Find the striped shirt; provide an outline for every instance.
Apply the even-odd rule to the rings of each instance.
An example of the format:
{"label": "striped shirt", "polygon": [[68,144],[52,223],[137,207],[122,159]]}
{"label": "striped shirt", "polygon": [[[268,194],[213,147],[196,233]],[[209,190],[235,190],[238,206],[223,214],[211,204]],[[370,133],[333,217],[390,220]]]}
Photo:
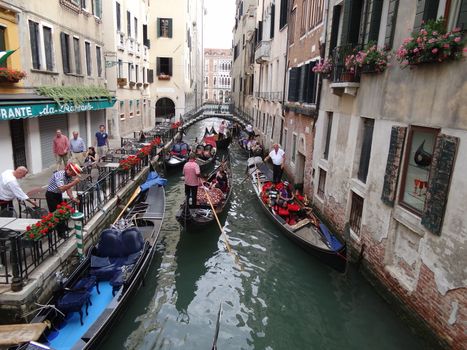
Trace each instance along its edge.
{"label": "striped shirt", "polygon": [[47,188],[47,191],[55,193],[62,193],[59,188],[60,187],[70,183],[72,181],[72,177],[67,176],[65,170],[61,170],[54,172],[52,176],[49,181],[49,184]]}
{"label": "striped shirt", "polygon": [[185,165],[184,164],[183,173],[185,177],[185,184],[189,186],[198,186],[199,180],[198,176],[200,173],[200,168],[198,164],[197,164],[195,160],[189,160]]}

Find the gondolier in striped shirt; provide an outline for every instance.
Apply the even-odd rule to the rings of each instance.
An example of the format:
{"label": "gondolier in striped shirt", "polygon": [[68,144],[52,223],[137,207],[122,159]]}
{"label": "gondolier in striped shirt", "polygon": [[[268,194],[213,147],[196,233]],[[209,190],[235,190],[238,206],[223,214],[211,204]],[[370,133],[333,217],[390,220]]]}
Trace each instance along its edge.
{"label": "gondolier in striped shirt", "polygon": [[[46,199],[49,211],[50,212],[54,212],[59,204],[63,201],[63,192],[67,192],[69,198],[78,204],[80,202],[73,195],[72,189],[80,180],[80,175],[82,171],[78,164],[69,163],[64,170],[60,170],[53,173],[49,181],[46,193]],[[57,226],[57,231],[60,237],[64,237],[67,229],[66,224],[61,221]]]}
{"label": "gondolier in striped shirt", "polygon": [[185,164],[183,170],[183,174],[185,178],[185,194],[187,198],[187,205],[189,205],[189,198],[192,197],[192,206],[195,206],[197,201],[197,192],[199,183],[200,173],[200,168],[196,161],[196,157],[195,153],[190,153],[189,157],[189,161]]}

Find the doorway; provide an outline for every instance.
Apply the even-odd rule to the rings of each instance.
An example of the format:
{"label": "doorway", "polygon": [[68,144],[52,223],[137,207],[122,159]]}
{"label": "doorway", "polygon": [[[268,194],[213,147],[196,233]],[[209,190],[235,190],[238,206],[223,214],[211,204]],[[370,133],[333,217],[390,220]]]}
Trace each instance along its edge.
{"label": "doorway", "polygon": [[304,155],[302,153],[298,152],[297,151],[296,162],[295,182],[296,185],[300,184],[304,185],[305,167],[305,163],[306,159]]}
{"label": "doorway", "polygon": [[24,123],[24,119],[15,119],[9,121],[10,128],[10,132],[13,151],[13,159],[15,170],[19,166],[27,166],[26,151],[25,142]]}
{"label": "doorway", "polygon": [[160,98],[156,103],[156,109],[155,107],[156,115],[156,123],[161,122],[166,119],[172,119],[175,115],[175,105],[173,101],[169,98]]}

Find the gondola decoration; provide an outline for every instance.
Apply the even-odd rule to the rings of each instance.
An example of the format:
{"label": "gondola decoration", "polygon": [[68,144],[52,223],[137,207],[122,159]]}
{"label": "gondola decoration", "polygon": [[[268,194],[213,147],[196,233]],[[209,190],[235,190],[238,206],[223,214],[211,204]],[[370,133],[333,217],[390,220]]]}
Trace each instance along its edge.
{"label": "gondola decoration", "polygon": [[426,140],[423,140],[423,141],[419,146],[416,151],[414,156],[414,160],[417,165],[421,167],[425,167],[430,165],[432,160],[433,155],[429,153],[424,150],[424,145]]}

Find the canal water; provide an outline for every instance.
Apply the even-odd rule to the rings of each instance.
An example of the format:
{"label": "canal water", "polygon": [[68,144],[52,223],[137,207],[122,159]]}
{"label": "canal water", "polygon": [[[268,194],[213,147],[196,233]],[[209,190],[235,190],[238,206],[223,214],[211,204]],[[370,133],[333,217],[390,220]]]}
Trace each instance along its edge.
{"label": "canal water", "polygon": [[[238,259],[228,252],[218,228],[214,226],[196,234],[181,233],[175,215],[184,195],[181,174],[176,173],[168,176],[165,220],[156,256],[145,280],[145,284],[135,295],[120,321],[112,331],[101,349],[211,349],[219,306],[222,303],[218,349],[346,349],[434,349],[433,345],[428,343],[397,316],[391,308],[353,267],[343,276],[316,260],[299,247],[285,238],[263,213],[254,196],[250,182],[241,183],[244,177],[246,157],[235,144],[231,149],[235,186],[229,211],[221,220],[225,224],[229,242]],[[218,125],[220,121],[210,119],[191,127],[184,139],[188,141],[201,136],[206,126]]]}

